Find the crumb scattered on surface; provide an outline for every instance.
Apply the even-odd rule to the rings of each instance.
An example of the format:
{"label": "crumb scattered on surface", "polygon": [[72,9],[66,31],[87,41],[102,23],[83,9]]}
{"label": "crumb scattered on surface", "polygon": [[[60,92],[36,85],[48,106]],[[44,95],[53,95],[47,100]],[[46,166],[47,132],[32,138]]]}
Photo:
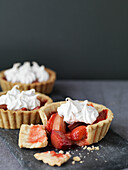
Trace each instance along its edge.
{"label": "crumb scattered on surface", "polygon": [[97,161],[99,159],[96,158],[95,160]]}
{"label": "crumb scattered on surface", "polygon": [[98,146],[94,148],[96,149],[94,150],[99,150],[99,146]]}
{"label": "crumb scattered on surface", "polygon": [[88,151],[99,150],[99,146],[94,147],[94,145],[88,147],[86,145],[85,147],[84,145],[83,150],[87,149]]}
{"label": "crumb scattered on surface", "polygon": [[84,145],[83,150],[87,149],[87,146],[85,146]]}
{"label": "crumb scattered on surface", "polygon": [[64,152],[65,151],[61,150],[58,152],[63,154]]}
{"label": "crumb scattered on surface", "polygon": [[75,163],[75,161],[72,161],[73,166]]}
{"label": "crumb scattered on surface", "polygon": [[78,156],[76,156],[72,158],[74,159],[72,160],[76,161],[80,161],[82,159]]}
{"label": "crumb scattered on surface", "polygon": [[91,147],[87,147],[87,150],[90,151],[93,149]]}
{"label": "crumb scattered on surface", "polygon": [[83,161],[80,161],[80,163],[83,163]]}

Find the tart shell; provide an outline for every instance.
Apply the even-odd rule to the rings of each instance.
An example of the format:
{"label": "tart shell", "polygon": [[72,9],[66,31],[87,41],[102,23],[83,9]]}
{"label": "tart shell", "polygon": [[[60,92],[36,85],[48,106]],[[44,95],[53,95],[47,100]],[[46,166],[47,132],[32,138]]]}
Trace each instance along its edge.
{"label": "tart shell", "polygon": [[[6,110],[0,109],[0,128],[11,129],[19,129],[22,124],[39,124],[41,122],[39,114],[39,109],[32,110],[30,111],[22,111],[20,110],[16,111],[10,110]],[[52,103],[52,99],[49,97],[45,95],[40,93],[35,93],[40,95],[38,96],[43,102],[43,100],[47,100],[47,101],[44,106],[45,106],[50,103]],[[0,96],[3,95],[4,95],[8,92],[0,92]]]}
{"label": "tart shell", "polygon": [[[33,124],[29,125],[23,124],[22,123],[19,134],[19,139],[18,144],[20,148],[31,148],[29,149],[37,148],[41,148],[46,147],[48,143],[47,138],[48,140],[45,129],[43,125],[31,125]],[[29,142],[29,138],[31,127],[32,127],[35,126],[40,126],[42,129],[42,134],[43,138],[44,138],[42,142],[35,142],[33,143]]]}
{"label": "tart shell", "polygon": [[[113,118],[113,114],[111,110],[102,105],[91,102],[89,102],[89,104],[93,104],[94,108],[99,112],[103,110],[103,109],[107,109],[108,111],[107,117],[106,119],[94,124],[90,125],[89,124],[86,128],[87,132],[87,138],[84,142],[77,144],[80,146],[89,145],[93,143],[96,143],[101,140],[101,139],[105,137],[106,133],[107,133],[110,126],[111,122]],[[39,111],[41,119],[43,124],[46,125],[47,123],[47,121],[52,113],[57,112],[57,109],[60,105],[66,103],[64,102],[55,102],[57,103],[52,103],[46,106],[45,106]]]}
{"label": "tart shell", "polygon": [[20,90],[26,90],[35,89],[37,92],[46,94],[50,94],[52,92],[53,88],[56,78],[56,74],[53,70],[46,68],[45,69],[49,74],[50,77],[49,78],[47,81],[39,82],[37,82],[29,84],[24,84],[19,82],[15,83],[10,82],[4,79],[5,75],[4,76],[4,71],[1,71],[0,74],[0,84],[3,91],[7,91],[12,89],[13,86],[18,85]]}

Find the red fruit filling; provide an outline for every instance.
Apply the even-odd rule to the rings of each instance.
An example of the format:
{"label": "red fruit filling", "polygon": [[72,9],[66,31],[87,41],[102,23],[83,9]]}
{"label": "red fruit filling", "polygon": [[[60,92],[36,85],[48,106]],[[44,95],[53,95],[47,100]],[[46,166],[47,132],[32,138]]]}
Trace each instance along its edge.
{"label": "red fruit filling", "polygon": [[[78,122],[68,125],[68,124],[64,122],[63,117],[59,116],[59,114],[57,113],[53,113],[47,122],[46,128],[51,134],[51,142],[54,147],[58,149],[67,149],[73,144],[77,144],[79,146],[88,145],[88,142],[86,141],[87,137],[87,134],[86,127],[89,125],[82,122]],[[98,122],[106,119],[107,117],[108,110],[106,109],[105,109],[100,112],[99,111],[99,116],[98,116],[96,121],[92,124],[98,123]],[[94,106],[92,105],[91,105],[92,107]]]}
{"label": "red fruit filling", "polygon": [[46,127],[47,131],[51,133],[53,126],[54,120],[56,116],[56,113],[52,114],[50,118],[47,122],[47,123]]}
{"label": "red fruit filling", "polygon": [[66,133],[66,124],[63,119],[63,117],[59,116],[58,113],[57,113],[54,120],[52,130],[56,130],[60,131],[64,133]]}
{"label": "red fruit filling", "polygon": [[107,119],[107,115],[108,111],[109,110],[106,109],[102,110],[100,113],[99,111],[99,115],[94,123],[94,124],[106,119]]}
{"label": "red fruit filling", "polygon": [[1,105],[0,104],[0,109],[7,110],[7,105],[5,104]]}
{"label": "red fruit filling", "polygon": [[76,127],[76,128],[72,130],[71,135],[71,140],[76,141],[78,141],[87,137],[86,126],[80,126]]}
{"label": "red fruit filling", "polygon": [[71,131],[77,127],[80,126],[85,125],[83,126],[87,126],[88,125],[83,122],[76,122],[74,123],[73,123],[69,125],[68,126],[69,130]]}
{"label": "red fruit filling", "polygon": [[29,109],[26,108],[22,108],[18,110],[26,111]]}
{"label": "red fruit filling", "polygon": [[70,148],[72,144],[71,140],[68,139],[66,135],[62,132],[60,131],[52,130],[51,137],[51,142],[52,144],[55,148],[65,150],[69,148],[69,146]]}
{"label": "red fruit filling", "polygon": [[95,106],[91,103],[86,105],[90,106],[94,107]]}

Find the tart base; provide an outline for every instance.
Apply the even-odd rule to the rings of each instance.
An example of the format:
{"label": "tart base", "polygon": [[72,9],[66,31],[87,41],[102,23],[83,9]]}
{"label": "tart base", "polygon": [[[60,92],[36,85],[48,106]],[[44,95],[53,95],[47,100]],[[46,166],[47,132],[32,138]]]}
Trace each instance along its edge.
{"label": "tart base", "polygon": [[[22,124],[39,124],[41,121],[39,114],[39,109],[28,111],[22,111],[20,110],[16,111],[10,110],[6,110],[0,109],[0,128],[11,129],[19,129]],[[52,100],[50,97],[49,97],[43,94],[37,93],[35,93],[40,95],[38,97],[42,100],[47,100],[47,101],[44,106],[45,106],[53,101]],[[5,94],[8,92],[2,92],[1,91],[0,96]]]}
{"label": "tart base", "polygon": [[[46,147],[48,143],[47,138],[48,140],[45,129],[43,125],[28,125],[22,124],[21,129],[20,127],[19,138],[18,144],[20,148],[31,148],[29,149],[37,148],[41,148]],[[41,141],[34,142],[30,142],[29,139],[30,132],[32,127],[33,127],[35,126],[39,126],[42,130],[41,135],[43,136],[43,140]],[[38,135],[37,133],[36,139],[38,139]]]}
{"label": "tart base", "polygon": [[[111,122],[113,118],[113,114],[111,110],[102,105],[91,102],[89,102],[89,104],[93,104],[94,108],[99,112],[103,110],[103,109],[107,109],[108,110],[108,114],[106,119],[94,124],[90,125],[89,124],[86,128],[87,132],[87,138],[84,140],[78,142],[76,143],[80,146],[89,145],[93,143],[96,143],[102,139],[106,134],[107,133],[110,126]],[[57,112],[57,108],[62,104],[66,102],[55,102],[57,103],[52,103],[47,106],[44,107],[39,111],[41,119],[43,124],[46,125],[47,123],[47,121],[52,113]]]}
{"label": "tart base", "polygon": [[18,83],[13,83],[8,81],[4,79],[5,75],[4,77],[4,71],[0,72],[0,84],[3,91],[7,91],[12,89],[13,86],[18,85],[20,90],[26,90],[35,89],[37,92],[46,94],[50,94],[52,92],[53,88],[56,78],[56,73],[53,71],[47,68],[45,68],[48,73],[49,73],[50,77],[48,81],[41,82],[37,82],[29,84],[25,84],[17,82]]}

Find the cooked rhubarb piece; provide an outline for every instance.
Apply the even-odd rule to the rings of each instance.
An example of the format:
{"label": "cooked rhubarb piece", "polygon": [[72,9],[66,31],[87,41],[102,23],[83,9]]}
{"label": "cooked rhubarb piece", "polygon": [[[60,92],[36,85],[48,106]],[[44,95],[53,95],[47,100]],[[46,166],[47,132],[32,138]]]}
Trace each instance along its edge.
{"label": "cooked rhubarb piece", "polygon": [[5,104],[1,105],[0,104],[0,109],[7,110],[7,105]]}
{"label": "cooked rhubarb piece", "polygon": [[69,133],[65,133],[66,137],[71,140],[71,132],[67,132]]}
{"label": "cooked rhubarb piece", "polygon": [[42,100],[44,101],[39,100],[41,101],[41,106],[44,106],[47,101],[48,100]]}
{"label": "cooked rhubarb piece", "polygon": [[101,121],[106,119],[107,117],[108,110],[106,109],[102,110],[100,113],[99,111],[99,115],[94,123],[97,123]]}
{"label": "cooked rhubarb piece", "polygon": [[68,126],[69,130],[71,131],[77,127],[80,126],[85,125],[83,126],[87,126],[88,125],[83,122],[76,122],[74,123],[73,123],[69,125]]}
{"label": "cooked rhubarb piece", "polygon": [[60,131],[52,130],[51,137],[51,141],[52,145],[57,149],[60,149],[65,150],[69,148],[69,146],[70,148],[72,144],[71,140],[68,139],[64,133]]}
{"label": "cooked rhubarb piece", "polygon": [[22,108],[18,110],[26,111],[29,109],[26,108]]}
{"label": "cooked rhubarb piece", "polygon": [[94,107],[95,106],[91,103],[86,105],[90,106]]}
{"label": "cooked rhubarb piece", "polygon": [[54,120],[53,127],[52,129],[54,130],[63,131],[61,132],[66,133],[66,124],[63,119],[64,118],[58,115],[60,114],[56,114],[56,116]]}
{"label": "cooked rhubarb piece", "polygon": [[40,106],[38,106],[33,109],[32,110],[40,109]]}
{"label": "cooked rhubarb piece", "polygon": [[40,106],[44,106],[47,101],[48,100],[44,100],[42,101],[38,96],[37,98],[40,102]]}
{"label": "cooked rhubarb piece", "polygon": [[73,130],[71,133],[71,140],[76,141],[78,141],[86,137],[87,132],[86,131],[86,126],[79,126],[74,129]]}
{"label": "cooked rhubarb piece", "polygon": [[47,123],[46,127],[47,131],[51,133],[53,126],[54,120],[56,116],[55,112],[54,114],[52,114],[50,118],[47,122]]}

